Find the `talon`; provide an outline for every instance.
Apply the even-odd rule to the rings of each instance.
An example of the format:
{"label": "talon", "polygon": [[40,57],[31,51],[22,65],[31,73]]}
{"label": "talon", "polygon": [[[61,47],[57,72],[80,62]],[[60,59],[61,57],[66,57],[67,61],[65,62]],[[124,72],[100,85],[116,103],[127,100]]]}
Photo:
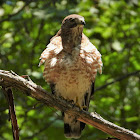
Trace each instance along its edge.
{"label": "talon", "polygon": [[87,108],[87,106],[82,106],[82,107],[85,111]]}
{"label": "talon", "polygon": [[67,100],[69,103],[74,104],[74,101],[72,100]]}
{"label": "talon", "polygon": [[80,110],[83,110],[82,106],[78,103],[75,103],[76,106],[80,108]]}
{"label": "talon", "polygon": [[81,109],[79,110],[83,110],[82,107],[78,102],[78,97],[76,97],[76,101],[75,105]]}
{"label": "talon", "polygon": [[64,97],[60,96],[59,96],[62,100],[66,100]]}

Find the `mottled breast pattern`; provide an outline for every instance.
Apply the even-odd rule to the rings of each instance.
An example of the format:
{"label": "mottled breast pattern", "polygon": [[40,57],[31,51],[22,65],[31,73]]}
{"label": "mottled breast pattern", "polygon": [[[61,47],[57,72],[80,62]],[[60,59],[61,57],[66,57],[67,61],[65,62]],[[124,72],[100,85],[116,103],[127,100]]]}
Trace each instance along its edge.
{"label": "mottled breast pattern", "polygon": [[81,45],[74,48],[72,52],[72,54],[69,54],[63,50],[62,44],[61,37],[59,36],[55,38],[48,44],[46,49],[45,49],[41,55],[41,60],[39,65],[43,64],[45,61],[45,67],[44,71],[43,76],[44,77],[46,82],[51,83],[56,83],[59,78],[61,74],[67,75],[70,71],[71,77],[73,80],[74,78],[74,73],[77,71],[85,73],[86,73],[87,78],[94,82],[95,78],[98,69],[99,73],[102,73],[102,66],[101,55],[94,45],[90,42],[88,38],[83,34],[82,36],[82,40]]}

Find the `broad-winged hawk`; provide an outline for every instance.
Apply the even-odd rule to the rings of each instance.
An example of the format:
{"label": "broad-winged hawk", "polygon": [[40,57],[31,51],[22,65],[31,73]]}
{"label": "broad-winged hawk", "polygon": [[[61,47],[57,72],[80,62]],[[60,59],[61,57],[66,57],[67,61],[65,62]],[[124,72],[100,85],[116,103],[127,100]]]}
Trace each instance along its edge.
{"label": "broad-winged hawk", "polygon": [[[94,83],[97,72],[102,73],[102,66],[101,55],[96,48],[83,33],[83,28],[85,24],[84,17],[74,14],[68,16],[64,19],[62,23],[61,28],[57,33],[50,41],[46,49],[42,53],[40,59],[40,65],[45,62],[45,67],[43,75],[46,82],[49,83],[53,94],[58,95],[56,96],[61,96],[67,100],[71,100],[81,108],[88,111],[89,106],[90,98],[94,91]],[[85,124],[81,122],[76,120],[76,118],[65,113],[62,113],[64,118],[64,132],[66,137],[71,138],[80,138],[81,132],[84,128]]]}

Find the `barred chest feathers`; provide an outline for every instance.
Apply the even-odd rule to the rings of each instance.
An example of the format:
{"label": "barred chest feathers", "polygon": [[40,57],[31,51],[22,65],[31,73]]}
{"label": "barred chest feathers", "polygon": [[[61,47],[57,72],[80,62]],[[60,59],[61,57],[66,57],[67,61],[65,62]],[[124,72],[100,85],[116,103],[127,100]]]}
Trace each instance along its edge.
{"label": "barred chest feathers", "polygon": [[[52,53],[53,52],[46,50],[49,52],[47,52],[49,56],[47,60],[46,58],[45,65],[45,67],[43,75],[45,79],[48,83],[52,83],[50,82],[56,83],[60,76],[60,75],[64,73],[66,76],[66,74],[70,74],[72,78],[73,76],[74,78],[73,73],[77,73],[81,74],[85,73],[84,76],[86,73],[86,77],[89,77],[90,80],[94,81],[97,71],[97,67],[98,69],[99,65],[96,59],[98,58],[94,57],[96,58],[92,58],[87,51],[81,48],[80,50],[80,46],[74,48],[71,54],[66,53],[68,52],[62,51],[61,50],[63,49],[59,48],[56,48],[60,50],[60,52],[57,50],[56,50]],[[97,51],[95,48],[95,52]]]}

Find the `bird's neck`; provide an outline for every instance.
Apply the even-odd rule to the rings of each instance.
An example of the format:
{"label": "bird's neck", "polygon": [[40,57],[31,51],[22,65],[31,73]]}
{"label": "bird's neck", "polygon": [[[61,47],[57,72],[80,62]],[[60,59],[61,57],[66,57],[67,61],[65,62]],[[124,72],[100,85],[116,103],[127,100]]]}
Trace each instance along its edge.
{"label": "bird's neck", "polygon": [[63,29],[62,27],[61,32],[62,43],[64,51],[69,52],[67,53],[72,53],[72,52],[75,48],[79,48],[82,46],[80,46],[82,38],[82,36],[83,28],[81,27],[74,27],[76,28],[68,29]]}

